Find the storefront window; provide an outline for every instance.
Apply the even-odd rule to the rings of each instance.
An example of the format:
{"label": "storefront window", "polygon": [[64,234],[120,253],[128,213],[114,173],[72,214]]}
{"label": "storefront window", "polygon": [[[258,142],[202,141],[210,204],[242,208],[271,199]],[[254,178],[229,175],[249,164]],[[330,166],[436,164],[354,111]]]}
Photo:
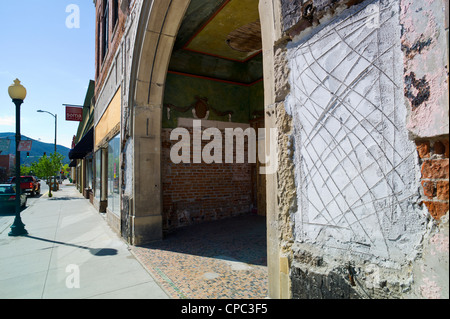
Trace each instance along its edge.
{"label": "storefront window", "polygon": [[94,189],[95,199],[99,202],[101,199],[101,159],[102,157],[101,150],[98,150],[95,154],[95,191]]}
{"label": "storefront window", "polygon": [[119,182],[119,170],[120,148],[120,136],[118,135],[109,142],[108,147],[108,209],[115,214],[120,215],[120,205]]}
{"label": "storefront window", "polygon": [[91,154],[90,156],[86,158],[86,187],[90,189],[93,189],[93,159]]}

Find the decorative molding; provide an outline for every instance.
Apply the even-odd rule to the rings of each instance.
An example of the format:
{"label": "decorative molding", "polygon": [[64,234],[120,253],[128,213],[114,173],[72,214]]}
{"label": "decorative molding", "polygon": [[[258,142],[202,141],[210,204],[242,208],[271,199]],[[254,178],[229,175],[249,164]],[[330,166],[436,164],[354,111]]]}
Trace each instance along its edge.
{"label": "decorative molding", "polygon": [[167,118],[170,119],[170,112],[172,109],[176,111],[181,113],[185,113],[191,110],[195,119],[208,119],[211,109],[214,113],[219,116],[228,116],[230,123],[232,120],[232,115],[235,113],[232,111],[220,111],[212,107],[208,102],[208,98],[204,97],[195,96],[195,102],[188,106],[184,107],[179,107],[172,104],[163,104],[167,109]]}

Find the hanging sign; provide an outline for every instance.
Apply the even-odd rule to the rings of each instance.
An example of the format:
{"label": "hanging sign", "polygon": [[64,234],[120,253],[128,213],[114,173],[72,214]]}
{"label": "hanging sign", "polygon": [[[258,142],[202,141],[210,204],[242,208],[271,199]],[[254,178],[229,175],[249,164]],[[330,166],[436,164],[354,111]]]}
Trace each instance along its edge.
{"label": "hanging sign", "polygon": [[75,121],[79,122],[83,121],[83,108],[71,106],[66,106],[66,121]]}

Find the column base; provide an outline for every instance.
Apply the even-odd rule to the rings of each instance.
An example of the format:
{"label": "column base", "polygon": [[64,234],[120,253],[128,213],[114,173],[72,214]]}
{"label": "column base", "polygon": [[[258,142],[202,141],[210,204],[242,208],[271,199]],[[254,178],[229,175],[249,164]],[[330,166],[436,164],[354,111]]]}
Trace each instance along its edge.
{"label": "column base", "polygon": [[131,244],[135,246],[157,241],[161,241],[163,237],[162,230],[162,216],[149,216],[139,217],[133,216],[131,219],[132,233]]}
{"label": "column base", "polygon": [[21,221],[19,222],[13,222],[15,223],[11,226],[11,230],[8,234],[8,236],[13,237],[24,236],[29,234],[25,228],[25,226]]}

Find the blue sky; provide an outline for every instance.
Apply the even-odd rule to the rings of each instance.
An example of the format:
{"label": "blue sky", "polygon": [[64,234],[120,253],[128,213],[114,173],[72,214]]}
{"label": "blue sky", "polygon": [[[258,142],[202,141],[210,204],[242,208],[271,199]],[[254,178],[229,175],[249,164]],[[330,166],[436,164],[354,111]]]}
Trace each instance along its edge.
{"label": "blue sky", "polygon": [[[17,77],[26,88],[28,93],[21,110],[21,133],[31,138],[48,143],[54,143],[54,117],[45,113],[36,113],[40,109],[45,110],[58,116],[58,130],[57,143],[67,147],[71,147],[72,136],[76,134],[79,122],[69,122],[65,120],[65,107],[61,104],[70,104],[81,105],[84,101],[89,81],[94,79],[95,69],[95,8],[92,0],[46,0],[42,1],[30,0],[15,0],[13,1],[2,1],[0,9],[0,48],[0,132],[15,132],[15,108],[8,94],[8,88]],[[73,17],[73,12],[66,12],[66,8],[72,4],[78,6],[80,15],[80,20],[79,28],[67,28],[66,19]]]}

